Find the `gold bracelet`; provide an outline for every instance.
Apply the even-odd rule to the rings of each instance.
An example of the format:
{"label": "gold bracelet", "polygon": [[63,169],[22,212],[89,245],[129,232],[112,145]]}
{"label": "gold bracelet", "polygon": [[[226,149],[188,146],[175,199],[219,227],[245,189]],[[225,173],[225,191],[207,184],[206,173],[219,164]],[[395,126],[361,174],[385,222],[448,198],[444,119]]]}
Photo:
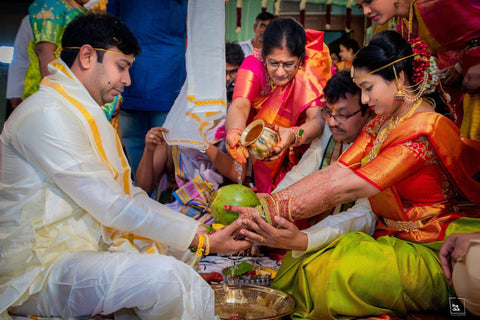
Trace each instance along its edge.
{"label": "gold bracelet", "polygon": [[463,74],[463,70],[462,66],[458,61],[454,66],[454,67],[459,74]]}
{"label": "gold bracelet", "polygon": [[273,217],[279,213],[279,205],[278,201],[276,201],[274,196],[270,194],[267,194],[268,199],[266,200],[271,219],[269,220],[273,221]]}
{"label": "gold bracelet", "polygon": [[204,255],[206,256],[209,255],[210,251],[210,247],[209,236],[207,233],[205,236],[205,242],[206,246],[205,247],[205,251]]}
{"label": "gold bracelet", "polygon": [[261,197],[260,202],[266,221],[267,222],[270,224],[272,224],[271,217],[271,215],[269,211],[268,204],[267,199],[266,201],[263,197],[262,199]]}
{"label": "gold bracelet", "polygon": [[255,213],[259,216],[265,221],[266,221],[266,219],[265,215],[263,211],[262,205],[261,204],[256,206],[255,207]]}
{"label": "gold bracelet", "polygon": [[292,216],[291,209],[291,204],[292,198],[289,198],[288,201],[288,205],[287,203],[288,209],[288,216],[290,221],[293,222],[294,220]]}
{"label": "gold bracelet", "polygon": [[203,256],[203,250],[204,252],[203,246],[205,238],[206,237],[202,234],[199,234],[199,241],[196,252],[195,253],[195,258],[191,265],[189,266],[194,266],[198,259],[198,258]]}

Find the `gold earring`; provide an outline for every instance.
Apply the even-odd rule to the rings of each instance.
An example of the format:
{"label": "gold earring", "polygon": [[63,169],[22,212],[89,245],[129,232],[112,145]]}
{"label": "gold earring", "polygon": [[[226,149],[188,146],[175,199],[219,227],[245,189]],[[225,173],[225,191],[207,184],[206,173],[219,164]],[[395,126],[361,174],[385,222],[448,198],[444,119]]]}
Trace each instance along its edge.
{"label": "gold earring", "polygon": [[394,100],[405,100],[405,93],[404,93],[402,85],[398,83],[398,88],[397,92],[394,97]]}
{"label": "gold earring", "polygon": [[395,95],[394,96],[394,100],[404,100],[405,98],[405,93],[403,89],[403,87],[400,83],[398,78],[395,66],[393,66],[393,69],[398,89]]}

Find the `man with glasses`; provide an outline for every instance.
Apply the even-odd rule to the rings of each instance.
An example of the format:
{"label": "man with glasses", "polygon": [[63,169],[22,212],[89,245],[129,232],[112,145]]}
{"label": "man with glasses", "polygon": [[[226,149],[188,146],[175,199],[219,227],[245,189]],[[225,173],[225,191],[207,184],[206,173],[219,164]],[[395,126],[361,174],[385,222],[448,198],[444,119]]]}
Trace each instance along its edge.
{"label": "man with glasses", "polygon": [[281,190],[316,170],[324,168],[337,159],[355,140],[364,126],[373,116],[367,105],[361,104],[360,97],[360,90],[352,81],[347,71],[341,71],[334,75],[327,83],[324,90],[326,106],[322,108],[321,113],[325,120],[327,125],[322,136],[313,141],[309,148],[300,161],[285,177],[279,184],[274,192]]}
{"label": "man with glasses", "polygon": [[[273,192],[277,192],[284,189],[316,171],[324,168],[334,161],[350,146],[360,133],[363,127],[373,116],[367,105],[361,104],[360,95],[360,90],[353,82],[348,71],[340,71],[328,80],[324,89],[326,105],[322,113],[327,123],[322,136],[313,142],[300,161],[284,178]],[[293,223],[282,217],[275,228],[258,216],[253,217],[254,221],[246,219],[242,222],[248,227],[240,232],[249,238],[254,239],[260,235],[263,242],[272,247],[278,246],[283,249],[292,250],[292,257],[297,258],[308,252],[313,252],[322,248],[341,236],[350,232],[362,232],[372,235],[375,229],[377,218],[373,212],[367,198],[360,198],[355,203],[339,205],[333,208],[320,213],[306,220],[297,220]],[[302,241],[307,241],[307,248],[304,252],[296,250],[296,248],[303,247]],[[248,230],[255,230],[256,234]]]}
{"label": "man with glasses", "polygon": [[[324,89],[326,106],[322,108],[321,112],[327,124],[321,137],[314,140],[298,164],[290,170],[273,192],[277,192],[284,189],[319,169],[323,169],[336,160],[356,139],[365,125],[373,116],[367,105],[361,103],[360,97],[361,91],[353,82],[348,71],[340,71],[329,79]],[[333,228],[338,232],[345,226],[350,225],[349,220],[356,224],[364,232],[373,232],[376,220],[367,199],[363,198],[353,203],[343,204],[319,214],[309,219],[308,225],[313,226],[303,231],[309,236],[309,248],[317,245],[316,240],[321,239],[325,244],[332,234],[324,230]]]}

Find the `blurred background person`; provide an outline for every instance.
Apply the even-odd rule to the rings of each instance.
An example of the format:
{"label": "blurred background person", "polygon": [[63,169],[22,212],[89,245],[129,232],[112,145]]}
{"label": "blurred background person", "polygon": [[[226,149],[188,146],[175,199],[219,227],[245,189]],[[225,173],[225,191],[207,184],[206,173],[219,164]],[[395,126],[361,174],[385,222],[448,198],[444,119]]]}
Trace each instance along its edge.
{"label": "blurred background person", "polygon": [[263,45],[263,39],[265,30],[269,23],[274,19],[274,15],[268,12],[262,12],[257,15],[254,25],[253,24],[254,37],[246,41],[240,42],[239,43],[241,47],[244,52],[245,58],[252,53],[255,48],[261,50]]}
{"label": "blurred background person", "polygon": [[227,42],[225,46],[226,73],[226,80],[227,102],[231,104],[235,84],[235,80],[238,72],[238,70],[245,57],[242,49],[238,43],[234,42]]}
{"label": "blurred background person", "polygon": [[349,37],[342,37],[339,43],[339,55],[342,63],[339,67],[338,66],[339,70],[345,70],[349,71],[351,68],[352,63],[354,55],[359,49],[359,45],[357,41]]}
{"label": "blurred background person", "polygon": [[137,1],[123,0],[109,0],[107,4],[107,12],[119,17],[132,31],[137,37],[143,52],[136,60],[131,70],[132,85],[122,93],[125,102],[121,105],[119,116],[122,139],[133,173],[135,173],[145,148],[145,137],[150,128],[162,126],[168,113],[179,93],[186,77],[185,59],[187,27],[186,23],[187,11],[187,0],[141,0]]}
{"label": "blurred background person", "polygon": [[29,6],[29,12],[30,22],[33,33],[33,39],[28,46],[28,53],[30,61],[25,78],[23,99],[25,99],[38,90],[40,82],[44,76],[48,75],[48,64],[56,58],[55,52],[61,48],[61,41],[63,32],[69,23],[76,17],[87,12],[84,6],[89,0],[69,0],[65,1],[49,0],[36,0]]}
{"label": "blurred background person", "polygon": [[29,19],[29,14],[23,18],[15,38],[14,45],[14,53],[12,61],[8,68],[6,95],[8,101],[7,116],[23,101],[22,96],[23,98],[25,76],[30,62],[27,49],[28,44],[33,40],[33,34]]}
{"label": "blurred background person", "polygon": [[[472,81],[479,74],[473,67],[480,64],[480,5],[478,1],[462,0],[455,1],[445,0],[356,0],[356,4],[363,8],[364,14],[379,25],[385,24],[395,17],[399,17],[397,29],[407,40],[414,41],[417,37],[425,41],[429,48],[439,59],[440,74],[444,88],[452,97],[452,101],[447,105],[443,105],[437,101],[436,111],[446,115],[456,122],[461,128],[462,136],[480,141],[480,83]],[[455,86],[456,82],[461,82],[462,90],[466,93],[463,97],[463,107],[461,102],[462,96],[456,90]],[[463,82],[458,76],[463,75]],[[443,99],[448,99],[444,94]]]}

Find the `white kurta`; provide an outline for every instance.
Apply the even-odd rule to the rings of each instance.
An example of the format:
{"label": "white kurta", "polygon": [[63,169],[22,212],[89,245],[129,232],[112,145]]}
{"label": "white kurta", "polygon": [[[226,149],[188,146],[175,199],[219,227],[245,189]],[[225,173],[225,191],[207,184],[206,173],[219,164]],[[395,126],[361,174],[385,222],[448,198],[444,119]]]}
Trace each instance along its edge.
{"label": "white kurta", "polygon": [[[43,290],[51,267],[63,254],[88,250],[102,252],[108,247],[119,249],[110,243],[115,238],[121,249],[127,247],[130,242],[120,238],[121,234],[128,234],[150,239],[144,248],[129,248],[130,252],[140,252],[154,248],[156,252],[165,253],[171,248],[180,256],[185,255],[198,227],[199,223],[150,199],[142,190],[133,186],[130,177],[130,169],[121,148],[119,139],[99,106],[69,69],[60,61],[54,61],[49,67],[50,75],[43,81],[39,91],[18,107],[5,124],[0,139],[0,301],[0,316],[5,316],[8,307],[22,304],[30,295]],[[213,292],[206,284],[203,290],[195,294],[205,297],[213,297]],[[113,234],[112,230],[122,231]],[[175,268],[174,264],[165,267]]]}

